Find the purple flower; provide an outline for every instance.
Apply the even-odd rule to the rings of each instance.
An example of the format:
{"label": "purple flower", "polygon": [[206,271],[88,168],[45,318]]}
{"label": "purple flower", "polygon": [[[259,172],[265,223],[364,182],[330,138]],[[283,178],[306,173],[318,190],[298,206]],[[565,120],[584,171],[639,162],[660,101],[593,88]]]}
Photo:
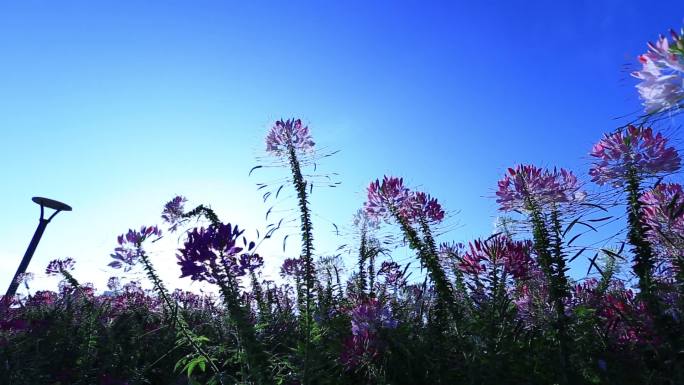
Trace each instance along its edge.
{"label": "purple flower", "polygon": [[576,285],[572,291],[571,308],[579,306],[589,307],[594,310],[594,316],[604,330],[607,337],[613,339],[618,345],[627,345],[651,343],[655,343],[653,329],[653,321],[644,303],[636,296],[632,290],[626,289],[621,281],[615,280],[611,281],[607,289],[603,290],[598,289],[599,281],[590,279]]}
{"label": "purple flower", "polygon": [[659,184],[652,190],[644,193],[640,199],[642,205],[642,220],[646,226],[648,239],[665,258],[666,265],[665,269],[672,273],[682,265],[681,258],[684,248],[684,192],[682,186],[678,184]]}
{"label": "purple flower", "polygon": [[404,274],[403,270],[400,265],[396,262],[390,261],[383,261],[378,272],[378,274],[385,277],[385,281],[388,285],[393,286],[401,286],[405,283],[404,280]]}
{"label": "purple flower", "polygon": [[440,243],[438,250],[438,256],[440,263],[444,266],[448,266],[452,263],[454,259],[458,259],[465,251],[465,245],[462,243],[450,242],[452,243]]}
{"label": "purple flower", "polygon": [[29,282],[33,280],[35,277],[34,273],[30,272],[26,272],[19,275],[16,280],[17,284],[20,285],[22,284],[28,287]]}
{"label": "purple flower", "polygon": [[580,189],[576,176],[571,172],[564,169],[550,171],[530,165],[520,164],[515,169],[509,168],[507,174],[498,182],[497,201],[502,211],[517,210],[530,210],[529,204],[544,205],[584,200],[585,195]]}
{"label": "purple flower", "polygon": [[244,253],[240,256],[239,263],[240,269],[244,272],[243,275],[248,272],[252,272],[257,269],[263,266],[264,262],[263,258],[257,254],[248,253]]}
{"label": "purple flower", "polygon": [[[256,254],[250,255],[240,254],[244,248],[237,246],[237,240],[244,232],[231,224],[212,225],[207,228],[196,228],[189,232],[183,248],[179,250],[177,257],[181,270],[181,277],[189,277],[193,280],[217,283],[222,276],[241,277],[263,264],[263,259]],[[248,246],[248,250],[255,248],[252,241]],[[243,237],[243,243],[247,244]]]}
{"label": "purple flower", "polygon": [[380,351],[381,345],[378,336],[379,329],[392,329],[398,327],[398,321],[394,319],[390,308],[380,302],[376,299],[369,299],[356,304],[349,312],[351,319],[351,328],[352,334],[349,338],[345,340],[341,358],[342,363],[349,368],[357,367],[362,361],[372,361],[380,355]]}
{"label": "purple flower", "polygon": [[169,231],[174,232],[183,219],[184,211],[184,205],[187,201],[186,197],[180,196],[176,196],[170,201],[165,204],[164,209],[161,216],[164,221],[170,225]]}
{"label": "purple flower", "polygon": [[142,252],[142,245],[144,241],[152,237],[161,237],[162,232],[155,226],[142,226],[140,231],[129,229],[128,233],[118,236],[118,242],[119,246],[115,248],[115,252],[110,256],[115,260],[109,264],[109,266],[117,269],[125,265],[125,271],[129,271],[137,262]]}
{"label": "purple flower", "polygon": [[397,327],[398,321],[393,318],[391,309],[376,299],[369,299],[357,304],[350,311],[352,336],[367,336],[376,333],[379,328],[387,328],[392,329]]}
{"label": "purple flower", "polygon": [[297,151],[309,151],[313,149],[314,144],[309,132],[308,126],[303,126],[300,119],[285,120],[287,121],[280,120],[276,121],[274,125],[271,129],[266,138],[266,151],[278,156],[286,154],[291,146]]}
{"label": "purple flower", "polygon": [[367,190],[367,201],[365,202],[364,209],[369,218],[379,220],[383,219],[388,220],[392,215],[392,211],[395,210],[401,214],[404,214],[406,210],[406,203],[410,197],[410,192],[403,184],[403,178],[390,177],[384,176],[382,183],[378,180],[371,182]]}
{"label": "purple flower", "polygon": [[597,159],[589,172],[593,181],[601,185],[610,182],[616,187],[622,186],[629,172],[637,172],[639,177],[656,176],[676,171],[680,168],[681,161],[677,151],[672,147],[667,147],[667,140],[660,132],[654,136],[651,128],[638,128],[630,124],[626,130],[604,135],[603,139],[594,145],[590,155]]}
{"label": "purple flower", "polygon": [[436,199],[423,192],[416,192],[411,194],[411,198],[407,201],[408,207],[406,211],[410,222],[416,222],[422,219],[432,223],[439,223],[444,219],[445,213],[441,206]]}
{"label": "purple flower", "polygon": [[66,258],[64,259],[56,259],[51,261],[47,266],[45,274],[49,276],[52,276],[60,274],[65,271],[69,271],[73,269],[75,262],[72,258]]}
{"label": "purple flower", "polygon": [[654,113],[677,107],[679,102],[684,98],[684,80],[681,76],[684,72],[684,52],[684,41],[672,30],[675,46],[671,48],[669,40],[661,35],[656,43],[648,43],[649,51],[639,56],[639,60],[642,65],[642,70],[633,72],[632,76],[642,81],[636,86],[645,107],[646,113]]}
{"label": "purple flower", "polygon": [[436,223],[441,222],[444,218],[444,211],[436,199],[423,192],[412,192],[403,185],[403,178],[390,177],[385,176],[381,182],[378,180],[371,182],[367,190],[367,200],[364,206],[365,214],[373,221],[388,220],[395,215],[399,216],[410,223],[416,223],[424,220],[430,223]]}
{"label": "purple flower", "polygon": [[107,285],[108,289],[112,291],[118,291],[121,287],[121,282],[119,278],[117,277],[110,277],[108,280]]}
{"label": "purple flower", "polygon": [[516,280],[524,280],[528,279],[534,266],[534,262],[530,254],[531,246],[531,242],[514,241],[503,235],[498,235],[483,241],[477,240],[469,244],[469,250],[465,252],[458,267],[464,272],[472,276],[474,280],[486,279],[486,276],[492,269],[501,268],[504,276],[508,276]]}
{"label": "purple flower", "polygon": [[280,274],[282,278],[289,277],[294,277],[296,278],[301,277],[304,268],[303,266],[303,262],[301,258],[286,258],[281,267]]}
{"label": "purple flower", "polygon": [[203,298],[196,294],[189,291],[184,291],[179,289],[175,289],[171,296],[175,301],[181,304],[185,308],[197,309],[201,307],[203,303]]}

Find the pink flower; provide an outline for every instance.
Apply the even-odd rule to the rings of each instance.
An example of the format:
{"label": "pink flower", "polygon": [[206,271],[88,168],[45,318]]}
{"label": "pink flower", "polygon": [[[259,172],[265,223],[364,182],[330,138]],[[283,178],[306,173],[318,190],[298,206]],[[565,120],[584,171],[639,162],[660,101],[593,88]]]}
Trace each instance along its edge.
{"label": "pink flower", "polygon": [[75,262],[72,258],[66,258],[64,259],[56,259],[51,261],[48,265],[46,269],[46,275],[51,276],[62,274],[63,271],[68,271],[73,269]]}
{"label": "pink flower", "polygon": [[410,190],[403,185],[403,178],[390,177],[385,176],[381,184],[379,180],[371,182],[367,190],[367,200],[364,206],[365,211],[369,218],[376,219],[387,219],[391,218],[393,209],[405,216],[406,207],[406,203],[410,197]]}
{"label": "pink flower", "polygon": [[576,176],[571,172],[564,169],[550,171],[530,165],[521,165],[514,168],[509,168],[507,174],[498,182],[497,201],[502,211],[517,210],[528,210],[530,204],[542,205],[567,202],[580,201],[584,199],[585,195],[580,189]]}
{"label": "pink flower", "polygon": [[656,43],[648,43],[649,51],[639,56],[639,60],[642,65],[642,70],[633,72],[632,76],[641,80],[637,87],[647,113],[654,113],[678,107],[678,103],[684,99],[684,80],[681,76],[684,72],[684,57],[682,49],[682,40],[673,30],[672,35],[676,46],[671,48],[669,40],[661,35]]}
{"label": "pink flower", "polygon": [[385,277],[385,282],[389,285],[395,287],[404,286],[405,282],[404,272],[402,268],[397,262],[383,261],[379,270],[377,274]]}
{"label": "pink flower", "polygon": [[530,272],[534,266],[534,262],[530,254],[531,246],[531,242],[514,241],[503,235],[498,235],[484,241],[477,240],[469,244],[469,250],[465,252],[459,264],[459,268],[474,279],[486,279],[486,275],[493,269],[501,268],[504,276],[508,276],[516,280],[525,280],[529,278]]}
{"label": "pink flower", "polygon": [[266,151],[276,155],[281,156],[289,151],[289,146],[291,146],[297,151],[309,151],[313,149],[314,143],[309,132],[308,126],[303,126],[300,119],[285,120],[287,121],[280,120],[276,121],[274,125],[271,129],[266,138]]}
{"label": "pink flower", "polygon": [[439,223],[444,219],[445,213],[441,206],[436,199],[423,192],[414,192],[407,202],[408,206],[406,211],[410,222],[416,222],[423,218],[428,222],[435,223]]}
{"label": "pink flower", "polygon": [[601,185],[610,182],[616,187],[622,185],[629,172],[637,172],[639,177],[656,176],[666,173],[677,171],[680,167],[681,160],[676,150],[672,147],[667,147],[667,140],[660,132],[654,136],[651,128],[638,128],[630,124],[626,130],[604,135],[603,139],[594,146],[590,155],[597,159],[589,172],[593,181]]}
{"label": "pink flower", "polygon": [[284,261],[281,267],[280,274],[282,278],[288,277],[301,278],[304,270],[303,262],[301,258],[288,258],[284,260]]}
{"label": "pink flower", "polygon": [[607,337],[612,339],[619,345],[654,343],[653,322],[644,303],[637,298],[632,290],[626,289],[621,281],[613,280],[604,291],[598,290],[599,282],[593,278],[574,286],[568,309],[583,307],[594,309],[596,318]]}
{"label": "pink flower", "polygon": [[666,269],[675,269],[682,263],[677,260],[681,258],[684,251],[684,192],[682,186],[678,184],[659,184],[652,190],[644,193],[640,199],[642,205],[642,220],[647,228],[647,236],[649,240],[666,258]]}
{"label": "pink flower", "polygon": [[119,269],[124,265],[126,271],[130,270],[137,262],[141,252],[142,243],[146,240],[153,237],[160,238],[162,233],[156,226],[142,226],[140,231],[130,229],[127,233],[118,236],[117,241],[119,246],[115,248],[114,253],[110,256],[115,260],[107,265]]}
{"label": "pink flower", "polygon": [[402,178],[384,176],[382,183],[378,180],[371,182],[368,188],[367,199],[364,208],[367,217],[372,220],[377,221],[382,219],[389,220],[394,215],[398,215],[403,219],[410,223],[419,223],[423,220],[429,223],[439,223],[444,219],[445,213],[438,201],[429,195],[423,192],[413,192],[404,186]]}
{"label": "pink flower", "polygon": [[393,329],[398,326],[398,322],[393,316],[391,309],[376,299],[369,299],[356,304],[349,312],[351,320],[351,327],[352,335],[345,340],[343,350],[341,354],[341,360],[344,365],[349,368],[353,368],[364,362],[372,361],[380,356],[382,345],[378,335],[380,329]]}
{"label": "pink flower", "polygon": [[174,232],[183,219],[184,211],[184,205],[187,201],[186,197],[180,196],[176,196],[170,201],[165,204],[164,209],[162,213],[162,219],[170,225],[169,231]]}

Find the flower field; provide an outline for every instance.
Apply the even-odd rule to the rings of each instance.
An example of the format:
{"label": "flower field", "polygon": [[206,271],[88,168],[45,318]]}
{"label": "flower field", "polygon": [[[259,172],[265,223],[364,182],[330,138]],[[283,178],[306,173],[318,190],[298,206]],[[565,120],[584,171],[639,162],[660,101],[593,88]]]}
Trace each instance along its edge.
{"label": "flower field", "polygon": [[[79,262],[70,258],[53,260],[44,273],[62,279],[54,291],[38,291],[3,299],[0,309],[0,384],[93,384],[104,385],[171,384],[332,385],[357,384],[402,385],[473,384],[684,384],[684,189],[677,183],[682,163],[671,128],[684,104],[684,37],[674,32],[648,45],[648,51],[638,58],[642,68],[634,73],[645,114],[597,139],[589,151],[590,169],[573,171],[526,164],[510,165],[495,187],[495,199],[502,216],[495,233],[464,243],[448,242],[454,232],[442,231],[448,215],[436,197],[405,184],[402,177],[383,176],[367,184],[365,205],[354,215],[353,260],[318,254],[312,217],[317,208],[310,205],[317,152],[313,129],[298,119],[276,120],[264,140],[270,164],[287,183],[263,196],[276,198],[283,191],[294,193],[298,230],[288,241],[301,243],[300,251],[284,260],[277,280],[266,280],[261,272],[270,259],[259,251],[263,242],[274,242],[284,231],[277,223],[252,240],[240,224],[218,216],[208,203],[191,207],[182,195],[160,203],[159,224],[129,230],[111,240],[115,247],[101,262],[113,271],[111,280],[93,285],[79,273]],[[201,294],[171,289],[158,275],[147,248],[165,236],[179,239],[175,259],[179,277],[215,288]],[[586,277],[569,273],[573,262],[590,260]],[[391,252],[400,246],[410,249],[411,261],[394,259]],[[144,272],[146,283],[125,276],[133,271]],[[594,240],[612,239],[606,248]]]}

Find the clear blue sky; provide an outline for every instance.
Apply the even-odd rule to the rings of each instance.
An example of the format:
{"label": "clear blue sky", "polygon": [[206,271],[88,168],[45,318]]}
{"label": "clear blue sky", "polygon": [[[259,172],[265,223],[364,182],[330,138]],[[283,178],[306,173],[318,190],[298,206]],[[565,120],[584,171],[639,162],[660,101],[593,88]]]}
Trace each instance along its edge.
{"label": "clear blue sky", "polygon": [[[223,218],[251,229],[261,226],[265,210],[255,186],[266,174],[246,175],[263,151],[263,138],[272,120],[296,115],[308,122],[317,144],[342,152],[322,162],[319,171],[339,174],[340,188],[315,190],[312,204],[317,215],[319,250],[326,253],[347,240],[331,236],[327,220],[345,225],[363,201],[367,182],[384,174],[398,175],[438,197],[447,209],[459,212],[452,221],[460,225],[448,238],[462,241],[490,233],[497,209],[492,196],[497,180],[507,167],[522,162],[570,168],[585,177],[588,151],[601,134],[619,125],[611,118],[639,110],[639,101],[625,65],[636,68],[636,56],[644,51],[646,42],[682,24],[681,2],[573,1],[429,2],[263,2],[193,1],[3,2],[0,6],[0,133],[0,199],[4,205],[0,230],[0,290],[4,291],[35,228],[38,210],[29,198],[39,194],[72,204],[74,212],[59,215],[48,228],[29,270],[40,273],[51,258],[71,256],[77,259],[77,275],[102,287],[116,235],[133,226],[158,223],[161,205],[175,194],[184,194],[194,203],[211,203]],[[178,274],[172,244],[155,254],[155,261],[167,280]],[[275,266],[282,257],[279,240],[265,249],[266,263]]]}

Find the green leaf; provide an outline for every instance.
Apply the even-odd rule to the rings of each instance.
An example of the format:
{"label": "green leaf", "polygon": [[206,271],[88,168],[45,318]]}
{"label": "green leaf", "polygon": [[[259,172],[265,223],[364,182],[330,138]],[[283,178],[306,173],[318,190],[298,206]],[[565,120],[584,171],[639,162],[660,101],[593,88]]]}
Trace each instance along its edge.
{"label": "green leaf", "polygon": [[184,369],[187,373],[188,377],[190,377],[195,368],[195,367],[199,366],[201,371],[205,372],[205,367],[206,361],[204,357],[200,356],[193,359],[188,363]]}

